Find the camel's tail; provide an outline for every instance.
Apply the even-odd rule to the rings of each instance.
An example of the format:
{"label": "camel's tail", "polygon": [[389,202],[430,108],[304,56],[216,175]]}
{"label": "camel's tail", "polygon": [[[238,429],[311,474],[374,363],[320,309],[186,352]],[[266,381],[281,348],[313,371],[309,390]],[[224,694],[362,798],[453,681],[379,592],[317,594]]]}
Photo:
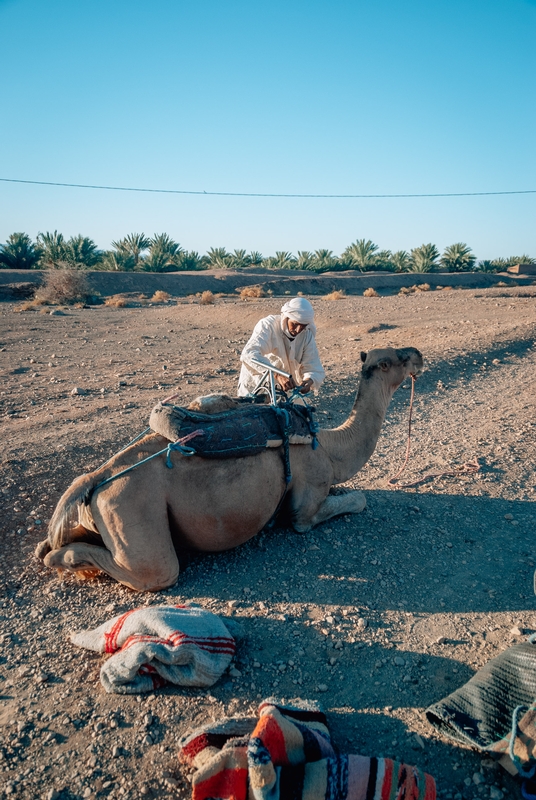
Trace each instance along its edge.
{"label": "camel's tail", "polygon": [[56,550],[72,541],[71,531],[78,525],[79,517],[79,506],[89,504],[93,490],[102,479],[101,471],[83,475],[76,479],[59,500],[48,527],[48,544],[51,550]]}

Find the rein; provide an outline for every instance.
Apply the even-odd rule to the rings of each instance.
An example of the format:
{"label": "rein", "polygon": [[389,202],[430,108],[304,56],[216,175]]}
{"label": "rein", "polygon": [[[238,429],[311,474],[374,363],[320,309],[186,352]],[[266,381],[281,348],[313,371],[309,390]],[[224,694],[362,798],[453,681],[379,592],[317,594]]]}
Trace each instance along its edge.
{"label": "rein", "polygon": [[443,477],[456,477],[465,474],[473,474],[479,472],[481,468],[477,458],[466,462],[453,470],[428,473],[416,480],[411,482],[399,483],[397,480],[405,469],[409,460],[411,441],[411,435],[412,417],[415,387],[415,377],[412,373],[411,377],[412,381],[411,388],[408,430],[407,442],[405,459],[403,465],[397,473],[388,479],[387,485],[397,489],[402,488],[409,488],[417,486],[429,480],[433,480]]}

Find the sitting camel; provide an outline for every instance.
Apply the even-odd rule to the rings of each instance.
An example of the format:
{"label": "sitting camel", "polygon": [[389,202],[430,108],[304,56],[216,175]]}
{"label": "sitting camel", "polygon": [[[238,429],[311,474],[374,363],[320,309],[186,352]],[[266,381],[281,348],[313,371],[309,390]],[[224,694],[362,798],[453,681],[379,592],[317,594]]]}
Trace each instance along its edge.
{"label": "sitting camel", "polygon": [[423,360],[419,351],[412,347],[400,349],[376,349],[360,355],[363,362],[356,400],[348,418],[339,428],[319,430],[317,449],[307,445],[290,445],[291,482],[286,488],[281,448],[269,448],[255,455],[219,460],[172,453],[173,469],[166,468],[166,456],[156,458],[101,487],[97,486],[104,480],[164,448],[168,441],[153,433],[119,453],[97,471],[79,477],[62,496],[50,522],[47,539],[39,544],[35,554],[49,567],[72,571],[86,578],[101,570],[134,590],[160,590],[175,583],[179,574],[178,548],[216,552],[236,547],[256,535],[272,519],[284,495],[294,529],[301,533],[337,515],[362,512],[367,502],[361,491],[330,495],[330,488],[351,478],[363,467],[373,453],[392,394],[409,375],[416,376],[422,371]]}

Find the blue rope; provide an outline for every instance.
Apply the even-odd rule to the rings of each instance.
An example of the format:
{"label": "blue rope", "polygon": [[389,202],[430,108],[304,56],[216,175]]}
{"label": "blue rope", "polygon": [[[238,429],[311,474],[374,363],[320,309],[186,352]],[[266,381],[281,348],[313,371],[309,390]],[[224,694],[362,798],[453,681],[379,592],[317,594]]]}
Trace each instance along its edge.
{"label": "blue rope", "polygon": [[516,767],[520,775],[524,778],[531,779],[536,773],[536,763],[528,770],[524,768],[522,763],[518,756],[514,754],[515,741],[518,736],[519,731],[518,726],[518,722],[521,712],[525,713],[530,710],[535,710],[535,707],[531,707],[520,705],[514,709],[512,717],[512,726],[509,744],[509,756]]}

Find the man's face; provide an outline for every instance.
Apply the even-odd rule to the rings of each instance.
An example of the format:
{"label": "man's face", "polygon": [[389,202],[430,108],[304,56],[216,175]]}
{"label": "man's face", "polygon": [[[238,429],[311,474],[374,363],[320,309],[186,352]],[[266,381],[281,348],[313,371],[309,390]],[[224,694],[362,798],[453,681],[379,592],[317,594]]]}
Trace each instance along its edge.
{"label": "man's face", "polygon": [[295,337],[300,333],[307,328],[306,324],[299,323],[292,320],[288,318],[287,327],[288,325],[288,330],[291,336]]}

